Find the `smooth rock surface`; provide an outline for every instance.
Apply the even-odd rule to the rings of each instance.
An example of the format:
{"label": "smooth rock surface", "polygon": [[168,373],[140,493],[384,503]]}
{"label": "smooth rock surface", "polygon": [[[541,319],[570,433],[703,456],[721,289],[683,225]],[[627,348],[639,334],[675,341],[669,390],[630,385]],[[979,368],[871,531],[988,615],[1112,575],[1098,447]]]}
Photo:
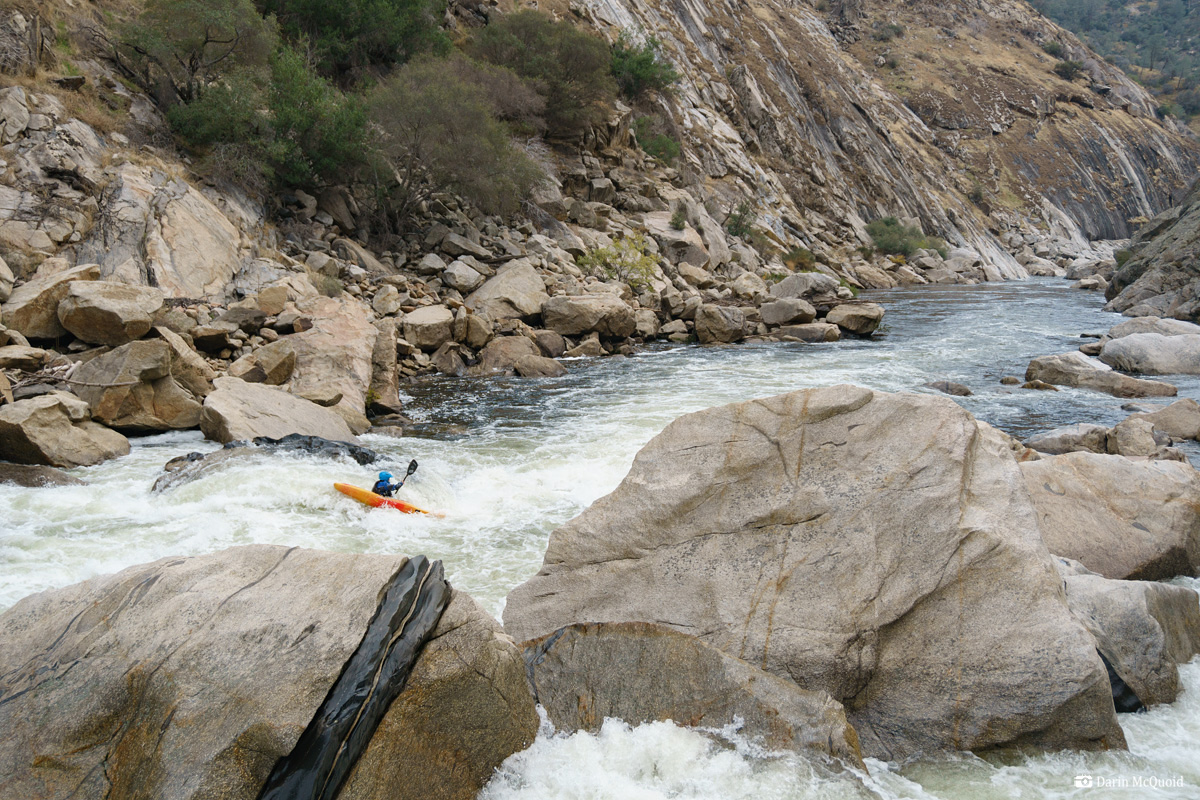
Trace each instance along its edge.
{"label": "smooth rock surface", "polygon": [[621,486],[552,534],[541,571],[508,595],[505,628],[518,639],[534,638],[576,622],[653,621],[671,626],[811,690],[822,690],[845,703],[866,755],[895,759],[910,753],[1016,744],[1077,749],[1123,747],[1104,668],[1090,636],[1069,613],[1058,575],[1039,535],[1033,507],[1005,437],[975,420],[951,399],[927,395],[887,394],[838,385],[726,406],[680,417],[641,450]]}
{"label": "smooth rock surface", "polygon": [[262,436],[280,438],[295,433],[318,436],[327,439],[352,442],[356,441],[355,436],[344,419],[335,412],[283,390],[259,384],[251,384],[234,377],[222,377],[215,381],[215,390],[205,398],[200,420],[200,427],[206,438],[223,443],[238,440],[247,440]]}
{"label": "smooth rock surface", "polygon": [[1200,568],[1200,475],[1189,464],[1169,461],[1134,461],[1121,456],[1075,452],[1021,464],[1020,468],[1037,514],[1042,537],[1051,553],[1078,561],[1089,569],[1111,579],[1159,580],[1185,574],[1194,576]]}
{"label": "smooth rock surface", "polygon": [[861,336],[869,336],[876,331],[884,318],[884,308],[878,304],[872,303],[856,303],[839,305],[830,310],[826,316],[825,321],[830,324],[834,324],[846,331]]}
{"label": "smooth rock surface", "polygon": [[1089,358],[1076,351],[1064,354],[1038,357],[1031,360],[1024,377],[1027,382],[1039,381],[1053,385],[1073,386],[1101,391],[1118,397],[1149,397],[1174,396],[1177,392],[1176,387],[1162,382],[1132,378],[1114,371],[1106,364]]}
{"label": "smooth rock surface", "polygon": [[517,259],[498,270],[496,274],[466,298],[466,305],[476,313],[485,315],[493,322],[505,319],[528,319],[539,313],[543,305],[549,298],[540,275],[527,259]]}
{"label": "smooth rock surface", "polygon": [[740,308],[711,304],[703,304],[696,310],[695,321],[695,333],[700,344],[729,343],[740,341],[745,337],[746,322],[744,313]]}
{"label": "smooth rock surface", "polygon": [[312,328],[287,337],[296,353],[291,392],[301,397],[342,395],[334,407],[355,434],[366,432],[370,426],[365,414],[367,393],[372,375],[372,355],[377,332],[368,317],[366,307],[351,298],[329,298],[319,297],[297,302],[297,309],[312,319]]}
{"label": "smooth rock surface", "polygon": [[130,444],[123,435],[91,420],[87,403],[74,395],[64,392],[51,393],[0,406],[0,459],[23,464],[51,466],[65,468],[94,465],[130,453]]}
{"label": "smooth rock surface", "polygon": [[1032,436],[1024,441],[1025,446],[1042,453],[1054,455],[1078,451],[1084,451],[1096,453],[1106,453],[1108,428],[1102,425],[1086,423],[1077,423]]}
{"label": "smooth rock surface", "polygon": [[580,296],[558,296],[550,298],[542,305],[542,316],[545,327],[564,336],[577,336],[595,331],[603,337],[622,339],[633,335],[636,329],[635,311],[618,297],[612,294],[595,294]]}
{"label": "smooth rock surface", "polygon": [[163,338],[128,343],[84,363],[75,372],[75,392],[89,404],[93,419],[126,433],[144,433],[193,428],[200,424],[201,401],[176,381],[172,373],[172,348]]}
{"label": "smooth rock surface", "polygon": [[163,293],[155,287],[132,286],[104,281],[74,281],[68,286],[66,294],[58,306],[57,314],[63,327],[78,338],[89,343],[117,347],[140,338],[150,330],[155,316],[163,306]]}
{"label": "smooth rock surface", "polygon": [[54,339],[68,334],[58,318],[58,305],[66,295],[70,284],[75,281],[96,281],[100,276],[100,267],[95,264],[85,264],[65,271],[35,278],[13,289],[8,299],[0,308],[4,324],[31,339]]}
{"label": "smooth rock surface", "polygon": [[1115,369],[1134,373],[1158,375],[1187,374],[1191,375],[1200,374],[1200,335],[1188,334],[1166,336],[1156,333],[1136,333],[1104,343],[1099,358],[1106,364]]}

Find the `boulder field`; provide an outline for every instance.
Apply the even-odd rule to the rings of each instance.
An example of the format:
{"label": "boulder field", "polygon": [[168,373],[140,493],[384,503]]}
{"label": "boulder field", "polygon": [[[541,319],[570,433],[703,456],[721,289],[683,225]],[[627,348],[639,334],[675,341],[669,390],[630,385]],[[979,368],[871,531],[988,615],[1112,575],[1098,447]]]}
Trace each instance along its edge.
{"label": "boulder field", "polygon": [[[1012,746],[1093,750],[1125,747],[1117,712],[1173,701],[1180,690],[1177,668],[1200,649],[1200,604],[1192,589],[1123,578],[1099,563],[1108,553],[1103,542],[1058,537],[1060,508],[1039,502],[1033,485],[1062,479],[1031,471],[1082,459],[1109,477],[1087,526],[1109,525],[1125,540],[1162,527],[1178,538],[1144,536],[1157,577],[1194,573],[1195,470],[1185,464],[1078,452],[1018,465],[1021,446],[943,397],[834,386],[724,406],[680,417],[644,447],[619,488],[552,534],[541,571],[508,595],[504,628],[422,556],[342,554],[260,545],[156,562],[25,598],[0,616],[0,795],[27,798],[283,798],[302,786],[327,787],[313,796],[355,798],[474,797],[506,757],[530,745],[538,729],[538,704],[559,731],[597,730],[606,716],[637,723],[667,719],[713,732],[733,724],[754,741],[863,769],[864,756],[894,760],[942,751]],[[1122,469],[1168,474],[1192,516],[1157,520],[1119,505],[1148,492]],[[305,436],[254,443],[371,461],[375,454],[354,445]],[[170,465],[167,480],[185,481],[247,451],[239,445],[201,459],[185,457]]]}

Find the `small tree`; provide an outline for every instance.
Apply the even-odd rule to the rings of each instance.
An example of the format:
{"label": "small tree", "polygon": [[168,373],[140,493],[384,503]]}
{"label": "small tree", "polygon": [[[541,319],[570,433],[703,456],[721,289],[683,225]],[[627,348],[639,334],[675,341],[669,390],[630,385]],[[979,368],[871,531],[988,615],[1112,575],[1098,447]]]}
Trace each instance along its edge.
{"label": "small tree", "polygon": [[482,88],[467,81],[443,60],[425,59],[407,63],[377,88],[370,100],[370,114],[381,134],[380,147],[386,161],[387,177],[385,190],[393,224],[401,230],[417,205],[439,188],[455,191],[488,213],[510,213],[543,175],[530,158],[512,144],[505,126],[496,119]]}
{"label": "small tree", "polygon": [[751,232],[752,226],[756,218],[756,214],[749,200],[743,200],[729,215],[726,220],[726,231],[732,235],[746,238]]}
{"label": "small tree", "polygon": [[663,54],[661,42],[654,36],[646,36],[640,45],[634,43],[626,31],[622,31],[613,45],[611,59],[611,70],[621,94],[630,99],[636,99],[650,89],[664,91],[679,79],[679,74]]}
{"label": "small tree", "polygon": [[278,38],[274,22],[262,18],[251,0],[152,0],[133,22],[120,31],[120,40],[113,49],[114,60],[123,74],[156,99],[161,108],[167,109],[178,103],[192,103],[224,74],[265,66]]}
{"label": "small tree", "polygon": [[655,257],[647,253],[648,244],[643,233],[636,233],[631,236],[615,239],[610,247],[597,248],[577,258],[577,264],[587,274],[602,277],[608,280],[618,280],[627,284],[636,292],[648,287],[654,275],[657,264]]}
{"label": "small tree", "polygon": [[1068,81],[1073,81],[1084,69],[1083,64],[1077,61],[1071,60],[1064,60],[1055,64],[1053,71],[1060,77]]}

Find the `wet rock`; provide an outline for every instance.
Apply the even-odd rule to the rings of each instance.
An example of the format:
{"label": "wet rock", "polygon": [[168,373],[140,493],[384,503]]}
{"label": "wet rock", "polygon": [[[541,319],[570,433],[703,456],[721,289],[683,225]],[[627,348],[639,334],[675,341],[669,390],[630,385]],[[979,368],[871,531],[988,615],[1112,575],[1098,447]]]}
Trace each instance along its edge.
{"label": "wet rock", "polygon": [[1089,569],[1112,579],[1160,580],[1180,575],[1193,575],[1200,571],[1200,475],[1188,464],[1171,461],[1134,461],[1121,456],[1074,452],[1021,464],[1020,468],[1037,514],[1043,540],[1052,553],[1079,561]]}
{"label": "wet rock", "polygon": [[1034,358],[1029,364],[1025,377],[1027,382],[1040,381],[1047,383],[1091,389],[1120,397],[1146,397],[1175,396],[1177,388],[1167,383],[1132,378],[1114,371],[1106,364],[1090,359],[1078,351],[1064,354]]}
{"label": "wet rock", "polygon": [[1159,430],[1176,440],[1191,439],[1200,439],[1200,403],[1191,398],[1183,398],[1158,411],[1133,413],[1130,417],[1144,419],[1151,422],[1154,428]]}
{"label": "wet rock", "polygon": [[517,375],[527,378],[550,378],[561,377],[567,374],[566,368],[555,359],[534,355],[524,355],[515,361],[513,367]]}
{"label": "wet rock", "polygon": [[65,296],[58,306],[57,314],[63,327],[82,341],[116,347],[141,338],[150,330],[155,316],[163,306],[163,293],[154,287],[130,286],[103,281],[74,281],[69,285]]}
{"label": "wet rock", "polygon": [[171,489],[211,475],[231,462],[243,461],[265,452],[294,452],[317,457],[352,460],[361,465],[375,463],[379,457],[378,453],[368,448],[342,441],[334,441],[311,435],[291,434],[280,438],[258,437],[252,440],[237,440],[226,443],[222,449],[207,453],[193,452],[170,460],[164,466],[164,474],[157,478],[152,488],[155,493]]}
{"label": "wet rock", "polygon": [[522,645],[534,693],[557,731],[568,733],[581,730],[597,733],[606,717],[620,719],[632,725],[664,720],[712,731],[737,723],[741,734],[771,751],[817,752],[861,766],[858,737],[846,719],[844,708],[825,692],[801,690],[794,682],[779,678],[697,639],[660,625],[641,622],[576,624]]}
{"label": "wet rock", "polygon": [[36,488],[58,486],[84,485],[84,482],[56,468],[45,466],[26,465],[0,462],[0,484],[14,485],[26,488]]}
{"label": "wet rock", "polygon": [[88,403],[93,418],[115,429],[129,433],[142,433],[193,428],[200,423],[201,403],[195,396],[176,381],[171,371],[172,351],[165,339],[132,342],[88,361],[75,370],[75,392]]}
{"label": "wet rock", "polygon": [[603,337],[623,339],[633,335],[636,329],[635,311],[615,295],[606,293],[581,296],[558,296],[547,299],[542,308],[543,324],[549,329],[564,336],[577,336],[595,331]]}
{"label": "wet rock", "polygon": [[486,375],[498,373],[513,373],[516,362],[524,357],[541,355],[539,348],[533,341],[524,336],[500,336],[491,340],[479,354],[479,364],[471,368],[471,375]]}
{"label": "wet rock", "polygon": [[953,396],[970,396],[974,393],[965,385],[949,381],[934,381],[923,385],[926,387]]}
{"label": "wet rock", "polygon": [[816,318],[816,312],[811,304],[801,298],[786,298],[763,304],[759,309],[763,323],[771,327],[810,323]]}
{"label": "wet rock", "polygon": [[1080,451],[1098,453],[1107,453],[1107,441],[1109,429],[1102,425],[1083,423],[1072,424],[1033,436],[1024,441],[1025,446],[1045,454],[1055,455]]}
{"label": "wet rock", "polygon": [[1023,389],[1045,391],[1059,391],[1058,387],[1044,381],[1035,379],[1033,380],[1027,381],[1020,386]]}
{"label": "wet rock", "polygon": [[740,308],[710,304],[703,304],[696,310],[695,321],[695,333],[699,342],[703,344],[738,342],[745,338],[746,321],[744,312]]}
{"label": "wet rock", "polygon": [[252,384],[233,377],[222,377],[215,380],[215,390],[205,399],[200,420],[200,427],[206,438],[223,443],[238,440],[248,440],[261,436],[280,438],[295,433],[354,443],[355,437],[345,420],[335,412],[303,398],[263,384]]}
{"label": "wet rock", "polygon": [[1107,290],[1108,282],[1101,276],[1097,275],[1093,275],[1081,279],[1072,284],[1071,289],[1094,291],[1103,293]]}
{"label": "wet rock", "polygon": [[1104,344],[1099,357],[1106,364],[1115,369],[1136,373],[1158,375],[1187,374],[1191,375],[1200,374],[1200,335],[1165,335],[1154,333],[1135,333],[1111,340]]}
{"label": "wet rock", "polygon": [[53,339],[67,335],[67,331],[62,325],[58,316],[58,306],[67,293],[70,283],[77,281],[96,281],[100,276],[100,267],[95,264],[85,264],[65,271],[34,278],[13,290],[0,310],[5,325],[31,339]]}
{"label": "wet rock", "polygon": [[476,313],[485,315],[494,322],[506,319],[517,319],[528,320],[539,314],[544,304],[549,298],[541,277],[527,258],[515,260],[498,270],[496,274],[466,298],[466,305]]}
{"label": "wet rock", "polygon": [[94,465],[106,460],[128,454],[130,450],[128,440],[120,434],[90,420],[87,402],[62,391],[0,405],[0,459],[22,464],[43,465],[65,468]]}
{"label": "wet rock", "polygon": [[1073,613],[1096,638],[1098,649],[1122,680],[1135,694],[1140,704],[1147,706],[1173,702],[1182,690],[1176,664],[1187,663],[1200,649],[1200,603],[1194,589],[1155,582],[1111,580],[1090,571],[1075,561],[1056,559],[1066,587],[1068,603]]}
{"label": "wet rock", "polygon": [[839,305],[830,310],[826,316],[826,323],[838,325],[841,329],[860,336],[869,336],[876,331],[882,321],[884,314],[883,306],[873,303],[855,303]]}
{"label": "wet rock", "polygon": [[1059,748],[1122,747],[1105,669],[1088,634],[1070,614],[1053,565],[1038,537],[1035,513],[1006,439],[946,398],[838,386],[725,406],[678,418],[642,450],[621,486],[552,534],[541,571],[508,595],[505,630],[525,640],[576,622],[658,621],[814,690],[843,701],[866,754],[899,759],[908,753],[982,748],[1007,743]]}
{"label": "wet rock", "polygon": [[814,343],[839,341],[841,337],[839,326],[823,322],[814,322],[809,324],[783,326],[773,333],[782,338],[788,338],[804,342]]}
{"label": "wet rock", "polygon": [[1002,385],[1011,386],[1019,385],[1022,383],[1021,379],[1014,376],[1005,376],[1001,378],[1000,382]]}

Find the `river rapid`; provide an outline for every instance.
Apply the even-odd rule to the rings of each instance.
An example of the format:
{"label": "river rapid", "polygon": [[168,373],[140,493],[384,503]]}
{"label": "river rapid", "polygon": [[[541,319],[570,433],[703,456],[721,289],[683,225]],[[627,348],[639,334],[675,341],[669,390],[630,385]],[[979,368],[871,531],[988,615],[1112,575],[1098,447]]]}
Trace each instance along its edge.
{"label": "river rapid", "polygon": [[[1045,279],[970,287],[934,287],[871,293],[888,308],[884,327],[872,341],[850,340],[827,345],[763,344],[717,347],[655,347],[633,357],[569,362],[564,379],[435,380],[408,387],[407,410],[421,423],[422,437],[363,436],[364,444],[382,453],[398,475],[412,457],[421,464],[400,495],[419,506],[446,512],[444,519],[372,511],[331,490],[334,480],[369,486],[378,467],[293,455],[260,453],[189,484],[156,495],[149,490],[168,458],[217,448],[193,432],[138,439],[129,457],[72,472],[87,485],[33,490],[0,485],[0,611],[28,594],[170,555],[190,555],[256,542],[355,552],[423,553],[444,562],[449,580],[499,617],[507,593],[538,570],[550,532],[617,486],[641,446],[680,414],[720,404],[842,382],[883,390],[931,392],[923,384],[944,379],[968,385],[975,395],[956,399],[974,415],[1019,437],[1073,422],[1115,423],[1126,416],[1122,400],[1083,390],[1027,391],[998,383],[1005,374],[1022,377],[1030,357],[1077,349],[1081,333],[1102,333],[1122,318],[1102,311],[1099,294],[1070,290],[1066,281]],[[665,723],[631,728],[611,720],[598,735],[563,736],[545,728],[532,748],[511,758],[482,795],[488,798],[1161,798],[1200,798],[1200,661],[1181,668],[1187,692],[1173,705],[1121,718],[1131,747],[1127,754],[959,755],[899,765],[870,761],[868,775],[797,757],[762,752],[729,730],[715,740]],[[1200,399],[1200,379],[1169,378],[1184,396]]]}

